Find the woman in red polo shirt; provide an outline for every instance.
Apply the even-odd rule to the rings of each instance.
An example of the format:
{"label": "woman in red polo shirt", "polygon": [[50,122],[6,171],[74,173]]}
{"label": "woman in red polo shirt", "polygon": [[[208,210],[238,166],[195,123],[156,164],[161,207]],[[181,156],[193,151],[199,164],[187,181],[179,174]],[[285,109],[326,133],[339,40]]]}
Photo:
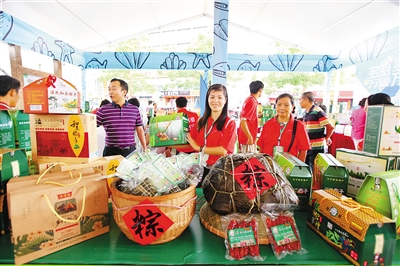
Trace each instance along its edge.
{"label": "woman in red polo shirt", "polygon": [[304,124],[300,121],[296,121],[297,125],[294,140],[289,151],[289,147],[292,140],[293,130],[295,121],[293,115],[295,109],[293,96],[289,94],[285,93],[277,97],[276,102],[276,108],[277,116],[267,121],[262,129],[260,137],[257,143],[261,153],[265,153],[273,156],[275,152],[288,152],[288,151],[299,159],[304,162],[306,157],[307,150],[311,149],[309,138]]}
{"label": "woman in red polo shirt", "polygon": [[188,141],[192,148],[197,151],[202,152],[208,157],[206,161],[207,165],[205,168],[203,178],[207,174],[211,165],[212,165],[222,156],[233,153],[236,140],[236,125],[235,121],[230,119],[228,115],[228,95],[226,87],[221,84],[214,84],[209,87],[206,96],[207,100],[203,116],[198,120],[197,129],[188,136]]}

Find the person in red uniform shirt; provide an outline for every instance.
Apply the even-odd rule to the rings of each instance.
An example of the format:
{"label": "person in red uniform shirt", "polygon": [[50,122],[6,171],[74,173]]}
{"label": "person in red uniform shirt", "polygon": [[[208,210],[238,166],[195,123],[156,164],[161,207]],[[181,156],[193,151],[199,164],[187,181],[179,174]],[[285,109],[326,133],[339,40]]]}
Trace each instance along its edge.
{"label": "person in red uniform shirt", "polygon": [[[177,113],[182,113],[186,114],[189,121],[189,134],[193,134],[196,130],[197,122],[199,118],[198,114],[195,112],[190,111],[186,109],[188,101],[186,97],[180,96],[182,97],[178,97],[175,101],[177,109]],[[177,153],[175,154],[179,154],[180,152],[189,153],[196,152],[192,147],[186,148],[179,148],[178,145],[176,149]]]}
{"label": "person in red uniform shirt", "polygon": [[8,110],[16,107],[17,103],[18,102],[20,98],[20,94],[21,90],[20,89],[21,85],[20,81],[10,76],[6,75],[0,75],[0,110]]}
{"label": "person in red uniform shirt", "polygon": [[238,129],[238,141],[242,152],[256,152],[256,140],[258,129],[258,115],[257,111],[258,107],[258,99],[261,97],[264,85],[261,81],[252,81],[249,86],[250,90],[250,96],[244,101],[240,115],[240,126]]}
{"label": "person in red uniform shirt", "polygon": [[205,165],[203,177],[207,175],[211,166],[222,156],[233,153],[237,136],[236,131],[236,122],[228,117],[228,95],[226,87],[221,84],[213,84],[208,89],[206,96],[207,101],[206,102],[205,110],[203,116],[198,121],[196,130],[187,137],[190,146],[196,151],[202,152],[208,157],[206,161],[207,167]]}
{"label": "person in red uniform shirt", "polygon": [[[274,156],[274,152],[288,152],[289,147],[292,139],[293,129],[295,121],[293,115],[295,109],[293,96],[289,94],[285,93],[277,97],[276,102],[276,106],[277,116],[267,121],[263,126],[259,140],[257,141],[261,153],[265,153]],[[311,147],[309,138],[305,126],[301,121],[297,121],[297,127],[295,137],[291,148],[289,152],[304,162],[306,158],[307,152]]]}

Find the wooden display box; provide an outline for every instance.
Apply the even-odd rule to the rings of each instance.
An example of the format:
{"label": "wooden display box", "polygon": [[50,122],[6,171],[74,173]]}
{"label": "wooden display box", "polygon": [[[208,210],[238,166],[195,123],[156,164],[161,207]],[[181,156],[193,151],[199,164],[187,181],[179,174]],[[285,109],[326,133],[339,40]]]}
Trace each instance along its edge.
{"label": "wooden display box", "polygon": [[360,205],[351,198],[344,196],[333,190],[318,190],[313,191],[310,202],[310,206],[307,217],[307,225],[320,236],[338,252],[355,265],[359,266],[368,265],[391,265],[394,255],[396,243],[395,228],[395,222],[370,208]]}
{"label": "wooden display box", "polygon": [[348,183],[349,177],[347,169],[334,157],[330,154],[319,153],[316,157],[314,162],[312,190],[325,189],[333,189],[339,192],[344,195],[348,194],[347,193]]}
{"label": "wooden display box", "polygon": [[74,164],[79,163],[88,163],[98,158],[97,131],[96,116],[92,114],[82,114],[78,115],[30,115],[32,151],[33,161],[39,164],[48,162],[52,163],[61,161],[62,162]]}
{"label": "wooden display box", "polygon": [[378,156],[360,151],[353,150],[341,148],[336,150],[336,159],[340,162],[345,166],[349,173],[349,180],[347,192],[347,196],[355,198],[357,193],[366,177],[370,174],[385,171],[394,170],[395,166],[395,157],[384,157]]}
{"label": "wooden display box", "polygon": [[396,222],[396,231],[397,239],[400,239],[400,192],[400,170],[393,170],[391,171],[381,172],[368,175],[357,194],[356,199],[360,204],[363,204],[372,208],[383,215],[392,219]]}
{"label": "wooden display box", "polygon": [[399,124],[400,107],[398,106],[378,105],[380,106],[367,106],[366,123],[364,137],[364,151],[372,154],[384,156],[400,156],[400,122]]}
{"label": "wooden display box", "polygon": [[281,168],[286,177],[289,181],[296,192],[299,199],[299,204],[297,209],[301,211],[306,211],[308,204],[311,192],[312,175],[308,165],[298,159],[298,158],[287,152],[282,153],[277,153],[274,157],[274,159]]}

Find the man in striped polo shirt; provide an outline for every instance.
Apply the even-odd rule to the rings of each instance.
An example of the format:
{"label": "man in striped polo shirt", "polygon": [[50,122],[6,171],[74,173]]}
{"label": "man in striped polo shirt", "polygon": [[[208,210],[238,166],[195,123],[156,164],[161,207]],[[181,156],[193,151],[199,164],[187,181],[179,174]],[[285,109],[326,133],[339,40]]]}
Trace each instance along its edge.
{"label": "man in striped polo shirt", "polygon": [[305,163],[309,165],[311,170],[313,171],[314,160],[318,153],[324,153],[325,141],[328,146],[332,143],[330,138],[334,131],[334,127],[330,122],[325,112],[319,107],[315,105],[315,95],[311,92],[304,92],[299,100],[300,106],[305,109],[305,114],[303,117],[303,122],[305,125],[307,130],[311,145],[311,150],[308,150],[306,159]]}
{"label": "man in striped polo shirt", "polygon": [[136,149],[135,136],[135,131],[136,131],[144,151],[146,149],[146,145],[143,125],[139,109],[135,106],[127,102],[125,98],[128,92],[128,84],[123,80],[114,78],[110,82],[108,89],[110,98],[112,102],[99,108],[96,114],[97,116],[97,126],[103,126],[106,132],[105,145],[103,156],[117,155],[121,155],[125,157]]}

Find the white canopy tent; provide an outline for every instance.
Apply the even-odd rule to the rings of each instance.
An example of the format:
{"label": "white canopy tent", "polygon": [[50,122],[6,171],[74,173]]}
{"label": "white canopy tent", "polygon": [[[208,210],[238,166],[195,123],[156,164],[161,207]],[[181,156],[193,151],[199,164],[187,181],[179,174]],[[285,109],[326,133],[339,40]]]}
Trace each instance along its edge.
{"label": "white canopy tent", "polygon": [[[336,0],[327,1],[323,0],[312,1],[292,0],[257,1],[230,0],[229,21],[230,42],[241,41],[245,53],[252,53],[253,43],[266,40],[277,41],[313,54],[334,53],[339,49],[355,44],[399,25],[399,0],[358,0],[354,1]],[[187,27],[199,27],[213,25],[213,15],[214,0],[160,0],[138,1],[134,0],[120,1],[88,0],[84,1],[66,0],[59,1],[1,0],[1,10],[55,37],[59,38],[84,51],[100,51],[109,44],[114,43],[147,33],[162,32],[171,29],[183,29]],[[243,40],[243,31],[257,34],[256,38]],[[228,52],[240,53],[242,51],[230,51],[235,45],[228,45]]]}

